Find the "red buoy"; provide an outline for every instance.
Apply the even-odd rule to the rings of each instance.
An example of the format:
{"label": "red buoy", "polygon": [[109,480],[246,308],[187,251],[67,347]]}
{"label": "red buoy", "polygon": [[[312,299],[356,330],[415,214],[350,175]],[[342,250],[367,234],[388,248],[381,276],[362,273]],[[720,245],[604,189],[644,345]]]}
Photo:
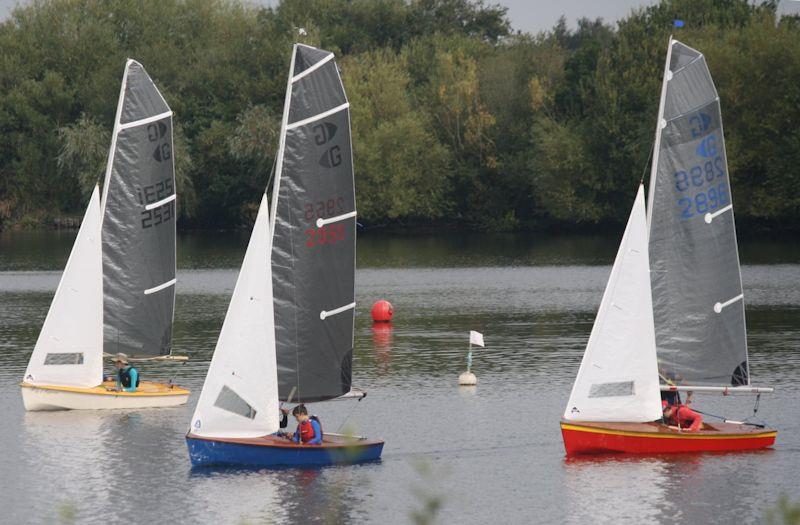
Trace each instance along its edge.
{"label": "red buoy", "polygon": [[380,300],[375,302],[371,310],[371,314],[373,321],[378,322],[390,322],[392,318],[393,314],[393,307],[388,301],[384,300]]}

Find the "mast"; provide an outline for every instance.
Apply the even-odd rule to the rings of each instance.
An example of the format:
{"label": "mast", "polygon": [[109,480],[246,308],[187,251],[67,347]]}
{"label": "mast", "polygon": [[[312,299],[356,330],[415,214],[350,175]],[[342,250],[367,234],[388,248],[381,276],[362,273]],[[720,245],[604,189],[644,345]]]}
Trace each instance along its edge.
{"label": "mast", "polygon": [[292,78],[295,67],[295,59],[298,44],[293,44],[289,73],[287,76],[287,84],[279,138],[279,145],[276,160],[275,176],[271,206],[270,221],[270,236],[269,253],[272,253],[272,244],[274,235],[278,198],[280,191],[280,186],[283,164],[283,160],[290,105],[292,97]]}
{"label": "mast", "polygon": [[653,202],[656,178],[658,173],[658,165],[662,130],[666,127],[666,123],[663,119],[665,102],[667,91],[667,84],[672,75],[670,69],[673,40],[672,35],[670,35],[662,80],[662,85],[657,120],[653,150],[653,154],[647,202],[647,228],[649,233],[652,217]]}

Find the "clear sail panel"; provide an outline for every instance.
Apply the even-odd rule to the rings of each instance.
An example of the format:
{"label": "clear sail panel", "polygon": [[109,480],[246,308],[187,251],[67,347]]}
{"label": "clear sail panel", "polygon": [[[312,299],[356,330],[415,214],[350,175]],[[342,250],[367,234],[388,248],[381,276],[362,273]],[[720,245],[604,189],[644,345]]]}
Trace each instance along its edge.
{"label": "clear sail panel", "polygon": [[659,150],[656,157],[657,173],[650,200],[651,214],[649,246],[653,305],[659,368],[662,379],[691,385],[726,385],[749,384],[744,307],[730,185],[718,96],[703,55],[675,41],[667,79]]}

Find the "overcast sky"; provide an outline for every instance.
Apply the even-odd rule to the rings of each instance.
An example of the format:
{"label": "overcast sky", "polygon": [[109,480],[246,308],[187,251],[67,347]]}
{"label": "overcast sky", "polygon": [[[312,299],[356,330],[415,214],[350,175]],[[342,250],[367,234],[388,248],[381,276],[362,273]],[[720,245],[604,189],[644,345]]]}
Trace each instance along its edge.
{"label": "overcast sky", "polygon": [[[548,0],[485,0],[489,4],[497,3],[509,8],[508,14],[514,29],[535,33],[542,30],[550,29],[562,14],[566,17],[571,27],[575,27],[575,21],[581,17],[595,18],[601,17],[608,22],[614,22],[626,16],[633,8],[655,4],[659,0],[562,0],[558,1]],[[794,0],[782,0],[779,12],[800,13],[800,1]],[[0,0],[0,17],[6,19],[12,7],[19,3],[25,3],[25,0]],[[274,5],[278,0],[248,0],[257,3]]]}

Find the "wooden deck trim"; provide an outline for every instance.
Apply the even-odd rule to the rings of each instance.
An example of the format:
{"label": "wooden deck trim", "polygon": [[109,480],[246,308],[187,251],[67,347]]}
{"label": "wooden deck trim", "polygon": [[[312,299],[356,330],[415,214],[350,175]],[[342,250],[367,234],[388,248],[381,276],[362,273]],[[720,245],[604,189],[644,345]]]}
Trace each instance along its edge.
{"label": "wooden deck trim", "polygon": [[[128,397],[156,397],[188,395],[190,390],[173,385],[169,387],[165,384],[146,381],[141,381],[137,391],[133,392],[115,391],[106,390],[106,386],[110,387],[116,385],[112,382],[105,382],[100,385],[88,388],[53,385],[36,385],[24,382],[19,385],[23,388],[29,388],[74,393],[86,395],[98,395]],[[153,388],[153,384],[159,390],[146,390],[147,387]]]}

